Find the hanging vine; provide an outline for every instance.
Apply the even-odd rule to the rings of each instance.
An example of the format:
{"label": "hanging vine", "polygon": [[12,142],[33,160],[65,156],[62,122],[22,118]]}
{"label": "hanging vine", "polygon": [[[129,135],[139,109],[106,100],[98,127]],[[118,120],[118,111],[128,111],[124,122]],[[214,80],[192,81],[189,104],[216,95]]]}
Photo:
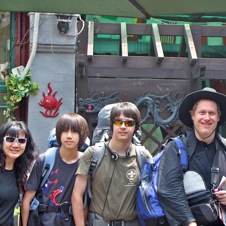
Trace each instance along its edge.
{"label": "hanging vine", "polygon": [[32,74],[30,70],[24,77],[18,76],[13,74],[9,74],[9,76],[5,81],[6,86],[7,90],[6,94],[4,96],[7,105],[7,109],[4,112],[5,117],[9,120],[15,120],[14,113],[13,115],[14,111],[18,108],[19,103],[24,97],[28,97],[31,94],[35,95],[39,92],[39,88],[38,84],[32,81],[31,80],[31,76]]}

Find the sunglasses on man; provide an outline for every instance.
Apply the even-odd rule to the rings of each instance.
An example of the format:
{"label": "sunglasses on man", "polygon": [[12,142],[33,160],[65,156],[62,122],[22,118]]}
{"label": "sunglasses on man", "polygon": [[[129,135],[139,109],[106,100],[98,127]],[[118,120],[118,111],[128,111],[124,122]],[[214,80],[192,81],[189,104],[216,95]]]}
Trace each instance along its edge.
{"label": "sunglasses on man", "polygon": [[127,127],[131,127],[135,125],[137,123],[133,120],[124,120],[116,118],[113,120],[113,123],[118,126],[122,126],[123,124]]}

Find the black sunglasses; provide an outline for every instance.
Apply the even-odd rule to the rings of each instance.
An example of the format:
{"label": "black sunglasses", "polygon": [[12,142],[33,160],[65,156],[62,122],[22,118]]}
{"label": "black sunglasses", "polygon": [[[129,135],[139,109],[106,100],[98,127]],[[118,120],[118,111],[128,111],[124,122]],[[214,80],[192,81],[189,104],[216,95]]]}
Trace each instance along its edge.
{"label": "black sunglasses", "polygon": [[137,123],[133,120],[126,120],[118,119],[114,119],[113,121],[115,125],[120,126],[124,125],[123,124],[123,122],[126,127],[131,127],[135,125]]}
{"label": "black sunglasses", "polygon": [[17,141],[17,143],[21,144],[25,144],[27,141],[27,139],[25,138],[17,138],[9,136],[5,136],[3,139],[7,142],[9,143],[13,143]]}

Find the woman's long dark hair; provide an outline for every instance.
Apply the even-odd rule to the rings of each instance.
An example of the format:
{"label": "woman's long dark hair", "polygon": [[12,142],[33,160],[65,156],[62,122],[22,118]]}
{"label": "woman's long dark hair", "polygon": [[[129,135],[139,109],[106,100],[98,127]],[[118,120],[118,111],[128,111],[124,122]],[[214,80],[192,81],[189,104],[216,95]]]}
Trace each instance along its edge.
{"label": "woman's long dark hair", "polygon": [[3,150],[3,139],[6,135],[7,136],[17,137],[19,133],[24,133],[24,134],[27,139],[26,147],[24,153],[19,157],[15,160],[14,167],[16,173],[18,188],[23,190],[26,182],[27,180],[28,173],[30,172],[32,165],[34,161],[38,155],[34,141],[30,131],[23,121],[12,121],[4,124],[0,127],[0,166],[1,170],[5,171],[5,161],[6,157]]}

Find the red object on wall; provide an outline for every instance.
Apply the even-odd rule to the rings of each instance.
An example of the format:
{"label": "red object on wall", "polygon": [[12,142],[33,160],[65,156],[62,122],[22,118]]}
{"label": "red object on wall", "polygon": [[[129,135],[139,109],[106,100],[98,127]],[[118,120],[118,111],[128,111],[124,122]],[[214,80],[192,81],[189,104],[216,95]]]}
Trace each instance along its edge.
{"label": "red object on wall", "polygon": [[61,97],[58,101],[56,98],[57,91],[53,93],[52,94],[53,90],[51,86],[50,81],[47,86],[48,87],[48,91],[47,96],[43,91],[43,101],[42,99],[39,103],[39,105],[45,108],[45,112],[40,111],[41,114],[46,117],[54,117],[58,116],[59,112],[60,105],[62,104],[62,99]]}
{"label": "red object on wall", "polygon": [[201,39],[201,44],[203,45],[207,45],[207,37],[205,36],[204,35]]}
{"label": "red object on wall", "polygon": [[225,80],[212,80],[214,79],[210,80],[210,87],[215,89],[216,91],[221,93],[226,94],[226,84]]}

